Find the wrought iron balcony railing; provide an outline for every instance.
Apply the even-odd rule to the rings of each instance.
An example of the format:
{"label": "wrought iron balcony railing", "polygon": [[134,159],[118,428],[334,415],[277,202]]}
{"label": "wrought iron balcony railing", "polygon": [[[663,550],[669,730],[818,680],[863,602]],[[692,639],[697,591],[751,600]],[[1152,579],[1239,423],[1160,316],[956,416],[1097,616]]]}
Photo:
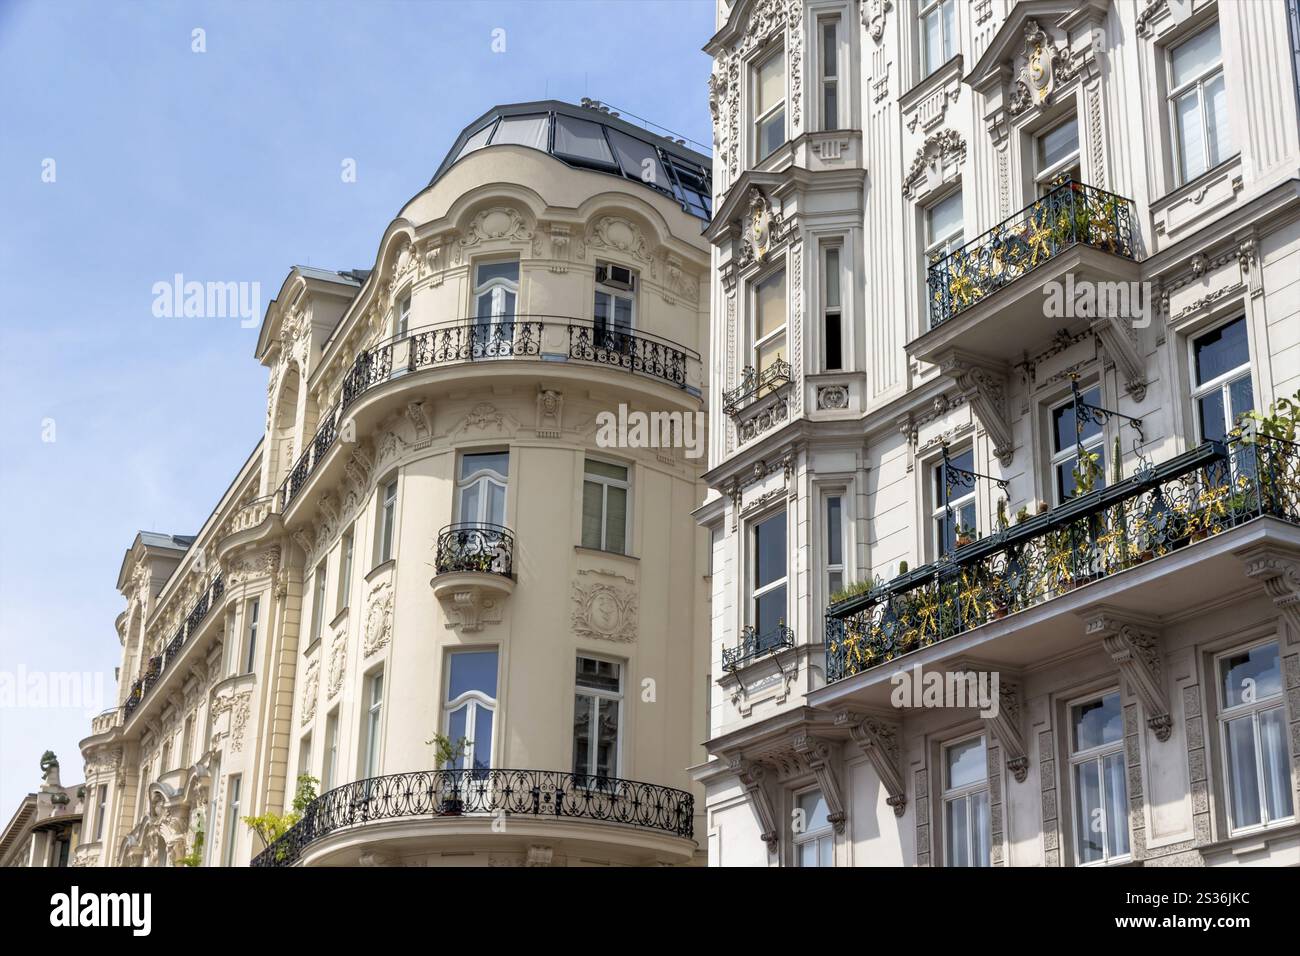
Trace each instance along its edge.
{"label": "wrought iron balcony railing", "polygon": [[[397,375],[435,367],[492,360],[537,358],[543,354],[543,332],[550,325],[567,331],[567,359],[621,368],[632,373],[645,375],[681,388],[687,388],[687,365],[696,353],[646,332],[598,326],[591,322],[562,317],[517,315],[504,318],[470,319],[412,330],[409,334],[382,343],[358,355],[343,380],[340,398],[321,418],[315,433],[277,490],[277,504],[281,511],[295,498],[336,441],[344,414],[364,393],[391,380]],[[402,342],[410,342],[406,367],[393,369],[394,347]]]}
{"label": "wrought iron balcony railing", "polygon": [[734,648],[722,648],[722,666],[724,671],[733,672],[745,663],[767,654],[772,654],[794,646],[794,631],[784,624],[779,625],[761,634],[756,633],[752,625],[742,629],[740,642]]}
{"label": "wrought iron balcony railing", "polygon": [[693,838],[694,797],[689,793],[650,783],[553,771],[486,769],[419,771],[360,780],[326,792],[310,803],[299,821],[250,862],[254,867],[278,867],[295,865],[310,844],[338,830],[375,821],[407,817],[459,816],[464,814],[509,815],[605,821],[656,830],[687,839]]}
{"label": "wrought iron balcony railing", "polygon": [[460,572],[474,572],[496,574],[512,578],[514,541],[512,533],[502,526],[483,523],[461,523],[448,526],[438,534],[435,568],[437,574]]}
{"label": "wrought iron balcony railing", "polygon": [[723,410],[729,416],[734,416],[744,408],[766,395],[789,383],[792,379],[792,369],[790,363],[778,358],[758,373],[752,366],[747,366],[743,369],[739,383],[733,388],[723,392]]}
{"label": "wrought iron balcony railing", "polygon": [[137,708],[149,690],[162,676],[180,654],[189,638],[194,634],[224,594],[224,583],[221,575],[217,575],[197,599],[173,637],[167,644],[162,653],[151,658],[142,677],[134,682],[122,709],[124,720]]}
{"label": "wrought iron balcony railing", "polygon": [[1082,244],[1130,259],[1136,258],[1133,241],[1133,205],[1131,200],[1066,178],[1033,203],[965,245],[932,262],[928,268],[929,327],[933,329],[994,292],[1032,271],[1069,247]]}
{"label": "wrought iron balcony railing", "polygon": [[826,620],[827,682],[840,680],[1148,561],[1265,515],[1300,524],[1300,445],[1262,437],[1256,442],[1207,443],[1156,467],[1145,465],[1130,479],[1075,498],[1054,509],[957,549],[943,561],[932,563],[829,607]]}

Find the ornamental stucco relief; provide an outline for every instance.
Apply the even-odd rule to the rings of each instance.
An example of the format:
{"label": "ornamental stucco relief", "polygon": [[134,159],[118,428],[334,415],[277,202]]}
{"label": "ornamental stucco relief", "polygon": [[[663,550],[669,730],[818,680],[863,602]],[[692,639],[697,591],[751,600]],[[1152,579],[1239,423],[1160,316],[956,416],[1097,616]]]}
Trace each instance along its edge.
{"label": "ornamental stucco relief", "polygon": [[579,581],[572,584],[572,623],[578,636],[618,642],[632,642],[637,639],[638,617],[638,600],[634,581],[608,571],[579,570]]}
{"label": "ornamental stucco relief", "polygon": [[387,645],[391,637],[392,625],[392,588],[388,582],[382,582],[371,590],[367,606],[364,634],[364,656],[369,657]]}

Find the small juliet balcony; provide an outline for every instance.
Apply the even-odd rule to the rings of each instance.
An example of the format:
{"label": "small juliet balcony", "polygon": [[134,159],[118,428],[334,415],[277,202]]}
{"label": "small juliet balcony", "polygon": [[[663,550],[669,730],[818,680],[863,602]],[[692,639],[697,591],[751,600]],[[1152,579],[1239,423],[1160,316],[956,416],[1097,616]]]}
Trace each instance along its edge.
{"label": "small juliet balcony", "polygon": [[502,603],[514,590],[514,535],[505,527],[488,523],[457,523],[446,527],[438,535],[435,563],[435,576],[431,582],[435,595],[447,611],[449,621],[463,631],[473,632],[481,629],[483,624],[499,621]]}
{"label": "small juliet balcony", "polygon": [[[1132,200],[1066,178],[1040,198],[981,235],[928,265],[926,330],[906,347],[910,357],[942,365],[945,357],[954,354],[993,365],[1018,360],[1026,347],[1048,342],[1059,329],[1078,317],[1099,323],[1114,319],[1125,324],[1121,331],[1127,336],[1144,303],[1137,302],[1139,270],[1136,260],[1134,210]],[[1049,302],[1045,287],[1048,282],[1060,282],[1061,295],[1055,305]],[[1092,308],[1071,294],[1087,287],[1095,293]],[[1112,296],[1117,301],[1100,308],[1095,300],[1098,295]],[[1136,376],[1140,368],[1124,370]]]}
{"label": "small juliet balcony", "polygon": [[[1087,639],[1075,615],[1087,616],[1103,605],[1110,613],[1155,619],[1186,612],[1189,601],[1231,600],[1251,584],[1243,566],[1253,549],[1273,547],[1300,549],[1300,446],[1278,438],[1209,442],[1156,466],[1144,463],[1134,475],[967,544],[941,559],[829,606],[826,617],[826,678],[828,686],[862,675],[866,684],[879,684],[871,673],[907,654],[928,665],[937,654],[960,655],[978,647],[981,661],[1014,668],[1076,650]],[[925,653],[929,647],[951,641],[952,650]]]}
{"label": "small juliet balcony", "polygon": [[722,669],[730,674],[763,656],[777,654],[781,651],[794,646],[794,631],[782,623],[760,634],[751,626],[747,626],[742,630],[740,639],[736,647],[722,649]]}

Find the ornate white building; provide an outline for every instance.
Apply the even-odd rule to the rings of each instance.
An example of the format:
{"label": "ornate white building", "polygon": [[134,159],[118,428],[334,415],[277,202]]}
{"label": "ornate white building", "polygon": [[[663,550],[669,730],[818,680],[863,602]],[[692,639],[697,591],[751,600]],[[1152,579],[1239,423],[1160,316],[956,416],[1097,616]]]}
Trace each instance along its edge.
{"label": "ornate white building", "polygon": [[[268,371],[265,434],[194,537],[141,533],[124,558],[118,585],[128,605],[117,621],[123,652],[119,705],[97,718],[82,747],[99,814],[78,850],[79,863],[107,865],[557,865],[703,862],[695,837],[703,813],[686,768],[704,758],[703,675],[707,669],[706,538],[690,514],[703,498],[703,454],[690,458],[688,441],[706,393],[709,159],[619,119],[605,108],[547,101],[495,108],[466,128],[431,182],[403,207],[379,239],[373,269],[343,273],[295,266],[266,312],[255,354]],[[601,414],[674,414],[672,441],[613,446],[601,437]],[[297,823],[267,850],[243,818],[291,811],[304,775],[317,781]]]}
{"label": "ornate white building", "polygon": [[1300,389],[1300,142],[1295,3],[1194,0],[719,0],[710,92],[715,134],[711,355],[710,498],[697,513],[712,537],[710,758],[693,770],[707,789],[707,845],[712,865],[1043,865],[1300,863],[1300,449],[1287,441],[1233,438],[1237,418]]}

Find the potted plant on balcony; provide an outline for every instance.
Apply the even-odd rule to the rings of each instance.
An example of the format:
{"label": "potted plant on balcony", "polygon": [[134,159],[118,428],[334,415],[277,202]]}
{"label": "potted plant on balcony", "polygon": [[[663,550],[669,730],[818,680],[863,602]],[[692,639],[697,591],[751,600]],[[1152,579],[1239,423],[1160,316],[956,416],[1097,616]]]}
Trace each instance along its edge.
{"label": "potted plant on balcony", "polygon": [[435,748],[434,764],[437,780],[438,797],[437,814],[444,816],[459,816],[463,811],[463,802],[460,783],[462,773],[454,766],[466,756],[469,742],[464,736],[454,740],[439,732],[425,742]]}
{"label": "potted plant on balcony", "polygon": [[959,549],[973,543],[975,533],[974,529],[968,526],[959,524],[956,530],[955,541],[955,546]]}
{"label": "potted plant on balcony", "polygon": [[[298,774],[295,795],[289,812],[278,814],[269,812],[256,816],[246,816],[242,818],[243,822],[259,836],[265,848],[269,848],[296,824],[299,822],[317,796],[318,779],[308,774]],[[280,845],[275,852],[277,861],[283,860],[288,854],[288,846]]]}

